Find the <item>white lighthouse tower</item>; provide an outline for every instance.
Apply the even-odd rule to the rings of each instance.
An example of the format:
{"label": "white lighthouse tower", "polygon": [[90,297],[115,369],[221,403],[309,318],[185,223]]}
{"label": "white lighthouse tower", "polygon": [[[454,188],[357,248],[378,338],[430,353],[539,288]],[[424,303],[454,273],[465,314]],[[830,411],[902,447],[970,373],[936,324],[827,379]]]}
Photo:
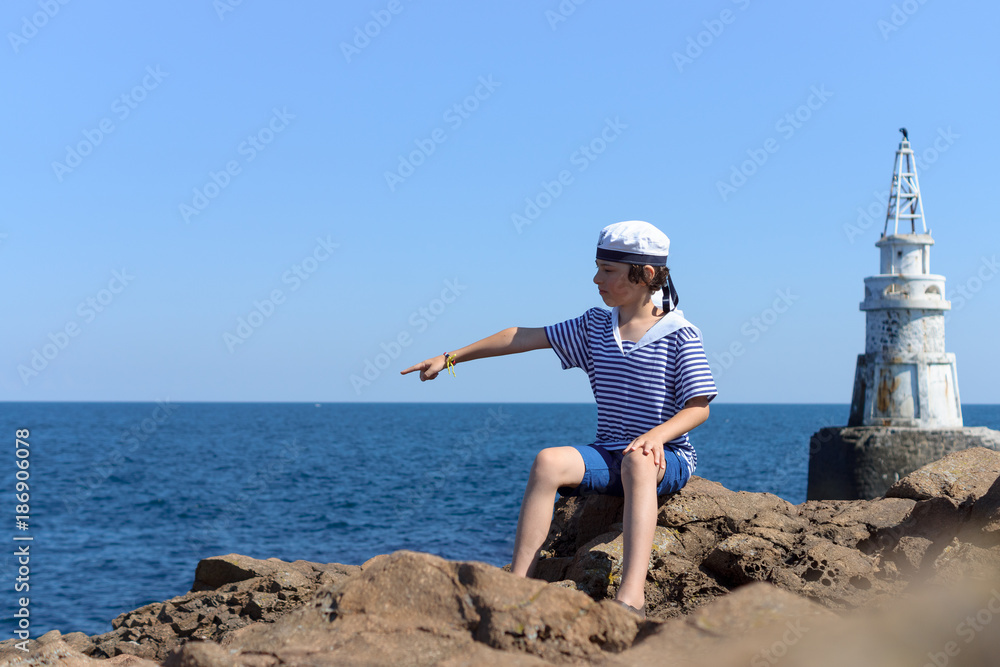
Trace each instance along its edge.
{"label": "white lighthouse tower", "polygon": [[934,242],[926,225],[915,159],[904,127],[903,136],[896,153],[885,226],[881,237],[876,244],[881,253],[879,274],[864,279],[865,297],[859,308],[866,312],[866,352],[858,357],[849,426],[891,426],[933,428],[959,428],[963,426],[955,356],[945,351],[945,312],[951,308],[945,297],[945,277],[930,273],[930,250]]}
{"label": "white lighthouse tower", "polygon": [[869,499],[881,496],[900,478],[953,452],[972,447],[985,447],[1000,451],[1000,432],[984,427],[964,427],[958,388],[955,356],[945,351],[945,314],[951,307],[945,299],[945,277],[930,272],[930,250],[934,242],[926,225],[913,151],[905,129],[896,154],[885,227],[876,245],[880,251],[880,273],[864,279],[865,293],[860,309],[866,313],[865,353],[858,356],[848,425],[821,428],[810,439],[807,499]]}

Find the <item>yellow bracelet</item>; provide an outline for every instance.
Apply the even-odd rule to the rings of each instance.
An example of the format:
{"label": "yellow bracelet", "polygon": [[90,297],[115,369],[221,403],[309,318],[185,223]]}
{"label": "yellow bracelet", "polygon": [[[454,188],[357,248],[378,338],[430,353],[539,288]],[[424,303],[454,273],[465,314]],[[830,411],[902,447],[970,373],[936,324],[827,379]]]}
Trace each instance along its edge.
{"label": "yellow bracelet", "polygon": [[455,356],[448,353],[444,353],[445,360],[447,369],[450,374],[457,377],[454,370],[455,362]]}

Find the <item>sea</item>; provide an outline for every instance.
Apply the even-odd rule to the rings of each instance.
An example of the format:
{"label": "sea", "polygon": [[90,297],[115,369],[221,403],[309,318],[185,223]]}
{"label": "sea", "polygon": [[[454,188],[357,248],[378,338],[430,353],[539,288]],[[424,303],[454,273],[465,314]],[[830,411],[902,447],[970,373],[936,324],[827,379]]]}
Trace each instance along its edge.
{"label": "sea", "polygon": [[[3,494],[0,537],[8,546],[0,558],[0,640],[15,637],[20,609],[28,609],[31,638],[53,629],[94,634],[111,631],[111,621],[121,613],[188,592],[200,559],[234,552],[256,558],[360,564],[375,555],[407,548],[458,560],[476,560],[500,566],[510,561],[520,501],[533,457],[543,447],[592,442],[596,425],[596,406],[589,404],[127,403],[0,403],[0,420],[10,440],[3,459]],[[849,405],[713,404],[709,420],[690,434],[699,458],[696,474],[735,490],[773,493],[797,505],[806,499],[809,436],[821,427],[846,424]],[[962,407],[966,425],[1000,429],[1000,406],[968,405]]]}

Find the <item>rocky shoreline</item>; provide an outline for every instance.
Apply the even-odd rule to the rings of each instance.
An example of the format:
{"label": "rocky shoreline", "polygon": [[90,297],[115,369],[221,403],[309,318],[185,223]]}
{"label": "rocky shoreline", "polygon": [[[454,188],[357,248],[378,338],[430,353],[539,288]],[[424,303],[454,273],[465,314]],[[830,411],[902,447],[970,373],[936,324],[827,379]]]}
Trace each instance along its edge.
{"label": "rocky shoreline", "polygon": [[874,500],[808,501],[796,506],[772,494],[737,492],[696,476],[678,494],[661,498],[650,572],[646,587],[648,619],[643,623],[611,602],[621,570],[621,499],[601,497],[561,499],[536,579],[523,579],[483,563],[448,561],[431,555],[405,551],[375,557],[361,566],[255,559],[235,554],[205,559],[198,564],[191,592],[116,617],[111,632],[92,636],[54,631],[30,642],[26,653],[11,640],[0,643],[0,665],[135,666],[410,665],[753,665],[995,665],[1000,645],[1000,452],[976,448],[957,452],[912,473]]}

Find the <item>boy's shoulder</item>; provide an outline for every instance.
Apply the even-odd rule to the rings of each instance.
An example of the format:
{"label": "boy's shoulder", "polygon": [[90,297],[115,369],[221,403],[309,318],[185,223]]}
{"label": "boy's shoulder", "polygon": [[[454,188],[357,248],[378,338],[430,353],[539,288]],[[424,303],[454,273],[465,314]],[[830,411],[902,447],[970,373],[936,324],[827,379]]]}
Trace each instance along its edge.
{"label": "boy's shoulder", "polygon": [[701,333],[699,329],[693,325],[689,325],[678,329],[670,335],[676,336],[680,341],[701,340]]}
{"label": "boy's shoulder", "polygon": [[609,309],[598,307],[592,307],[580,315],[573,317],[566,321],[567,323],[572,322],[581,322],[585,324],[608,323],[612,320],[612,313]]}
{"label": "boy's shoulder", "polygon": [[612,312],[610,309],[598,307],[592,307],[585,312],[583,316],[598,321],[610,321],[612,316]]}

